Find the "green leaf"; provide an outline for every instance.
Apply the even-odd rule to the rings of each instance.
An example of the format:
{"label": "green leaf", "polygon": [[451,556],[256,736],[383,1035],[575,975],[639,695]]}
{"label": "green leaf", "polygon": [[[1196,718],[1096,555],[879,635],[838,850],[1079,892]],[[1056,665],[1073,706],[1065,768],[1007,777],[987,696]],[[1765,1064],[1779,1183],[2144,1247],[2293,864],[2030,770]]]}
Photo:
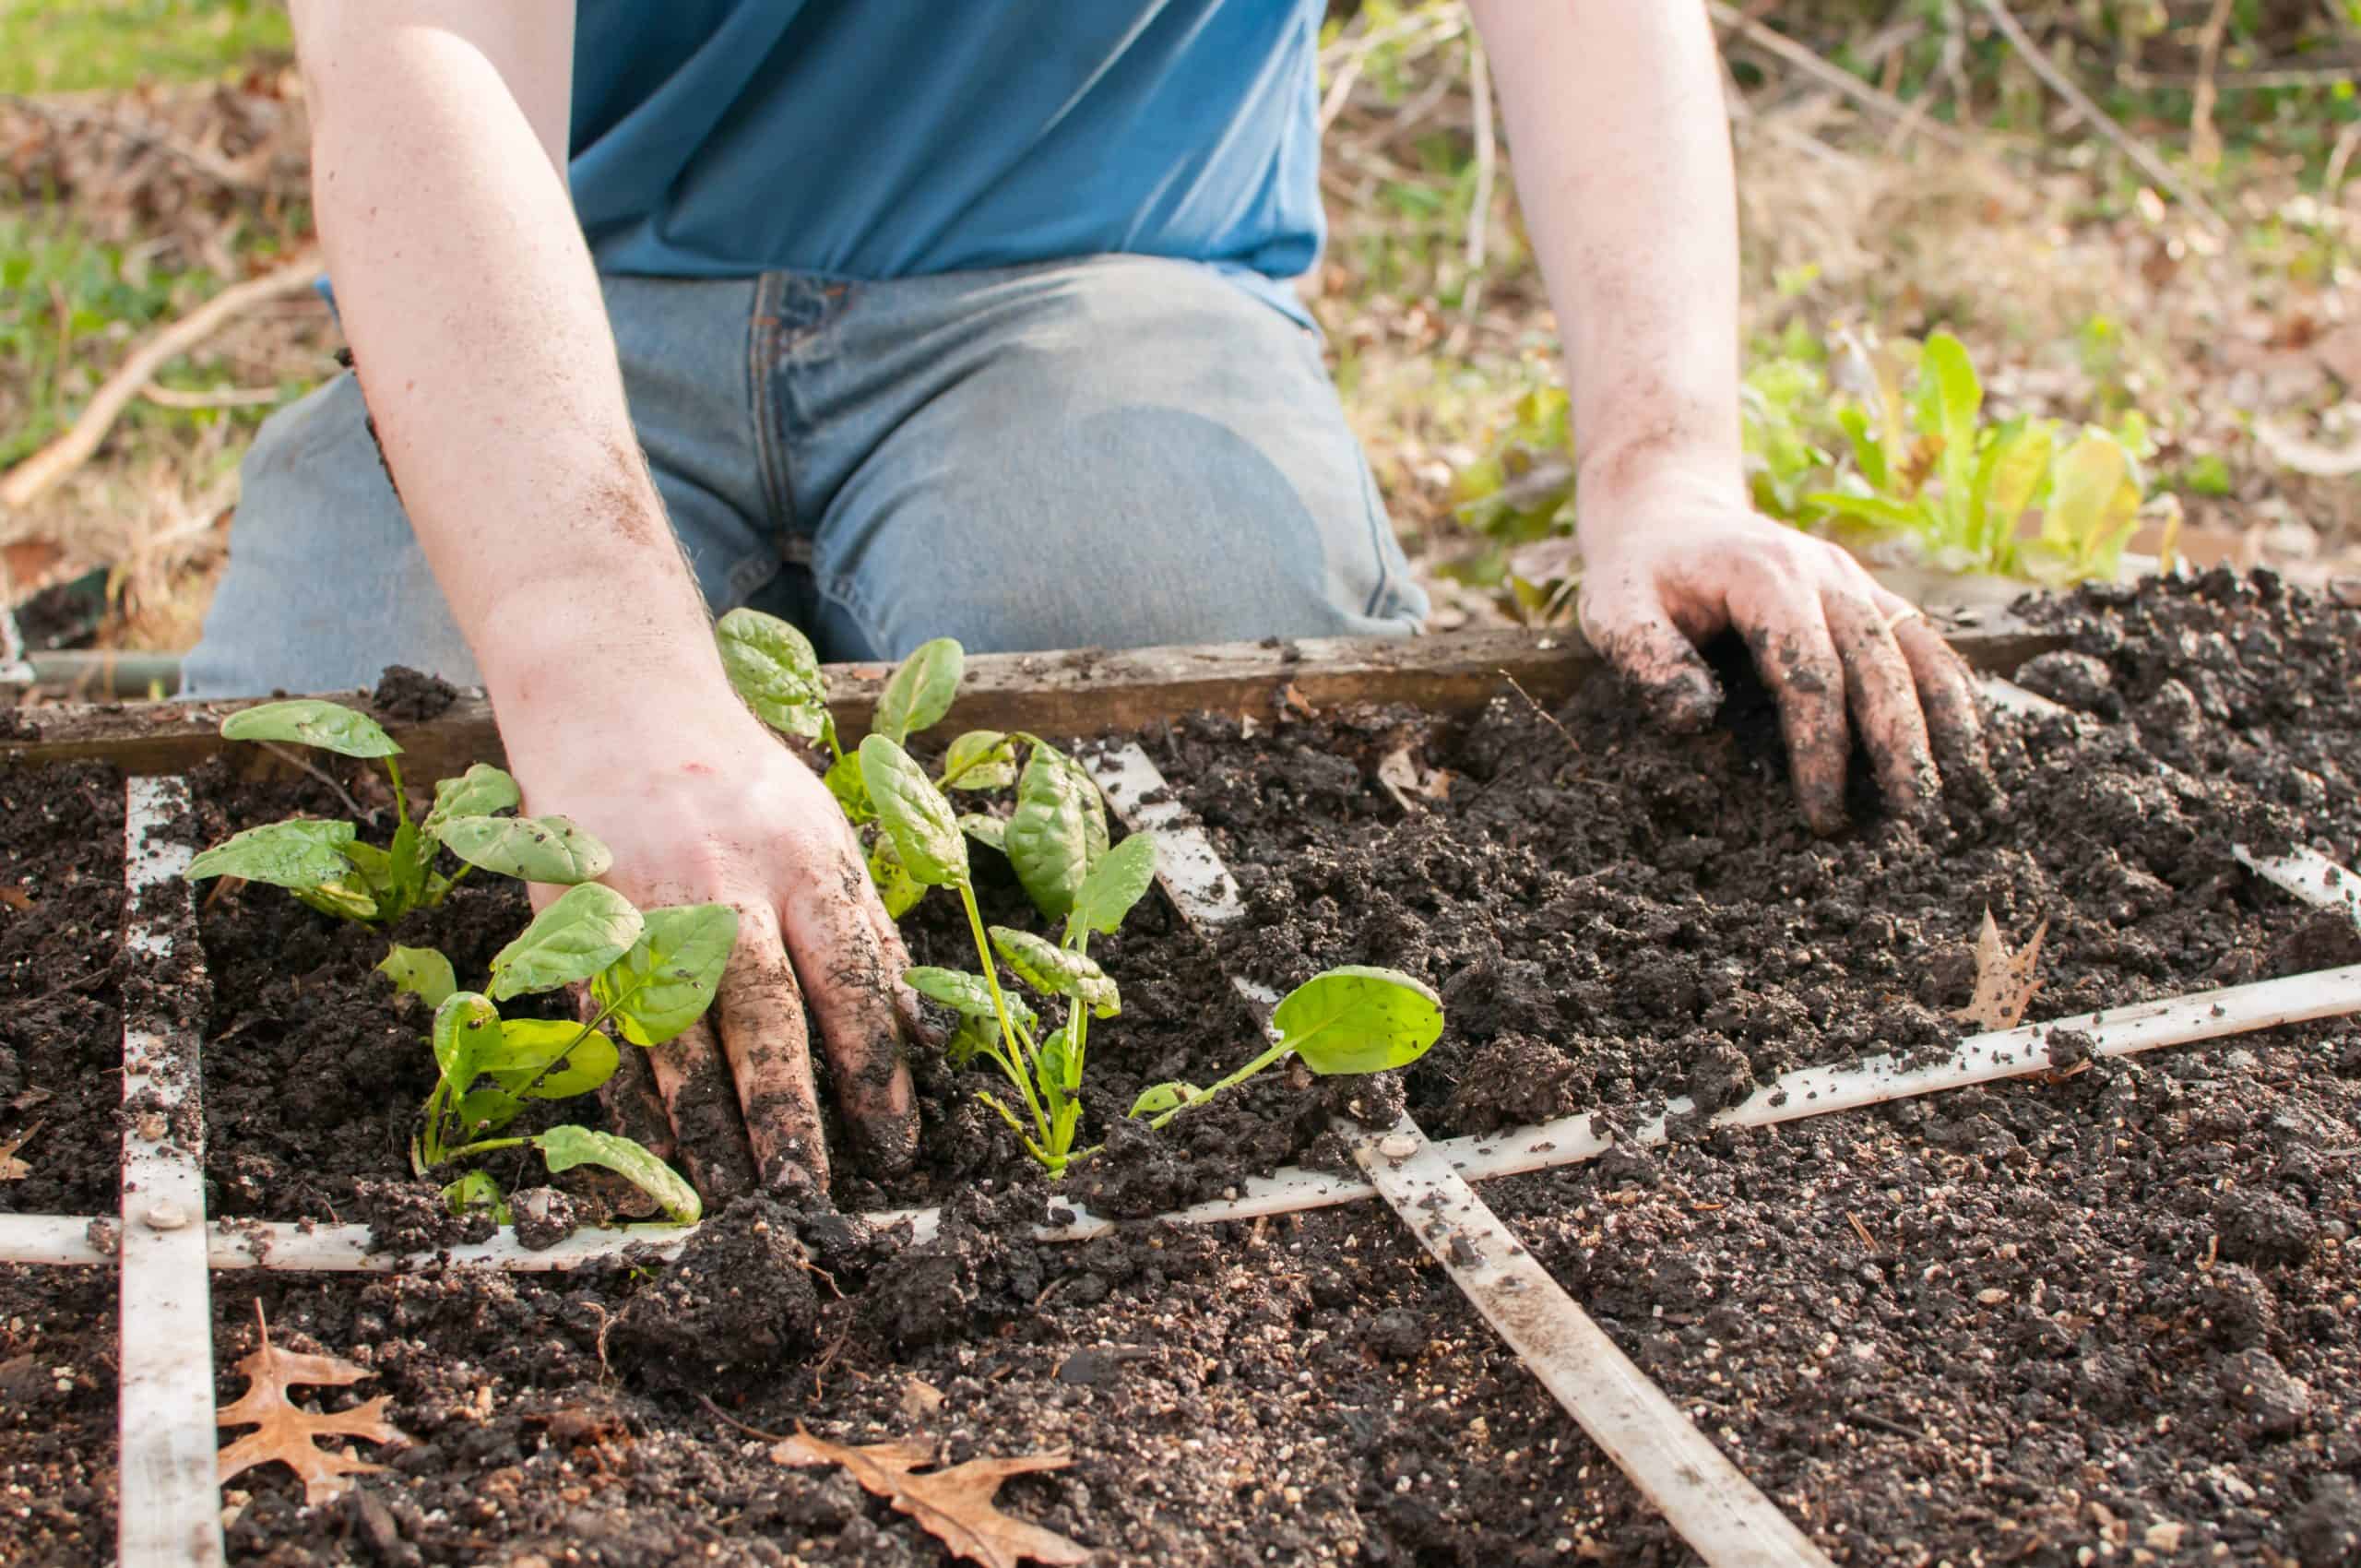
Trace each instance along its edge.
{"label": "green leaf", "polygon": [[443,824],[455,817],[490,815],[518,807],[522,795],[512,775],[489,764],[476,763],[462,776],[442,779],[436,784],[434,804],[424,820],[423,830],[429,837],[438,837]]}
{"label": "green leaf", "polygon": [[730,684],[765,723],[783,732],[813,742],[821,740],[829,726],[825,686],[816,653],[807,637],[789,623],[752,609],[741,608],[723,616],[716,627],[721,659]]}
{"label": "green leaf", "polygon": [[1834,513],[1882,527],[1916,530],[1924,525],[1925,516],[1919,505],[1891,501],[1881,497],[1858,495],[1842,492],[1813,492],[1801,498],[1806,504],[1821,507]]}
{"label": "green leaf", "polygon": [[401,749],[374,720],[345,706],[315,697],[268,702],[233,714],[222,721],[219,733],[229,740],[285,742],[325,750],[357,758],[374,758],[399,754]]}
{"label": "green leaf", "polygon": [[2051,493],[2044,513],[2041,540],[2065,552],[2076,568],[2085,570],[2116,553],[2136,526],[2141,493],[2132,458],[2114,437],[2100,430],[2088,430],[2058,455],[2053,466]]}
{"label": "green leaf", "polygon": [[1875,491],[1881,493],[1891,489],[1892,470],[1882,441],[1872,429],[1869,412],[1857,405],[1847,404],[1838,409],[1837,421],[1840,429],[1845,434],[1855,465],[1862,480]]}
{"label": "green leaf", "polygon": [[462,859],[481,868],[530,882],[566,885],[587,883],[605,873],[611,864],[611,854],[602,843],[564,816],[511,817],[473,815],[450,817],[439,826],[440,840]]}
{"label": "green leaf", "polygon": [[1042,994],[1065,996],[1087,1004],[1096,1017],[1111,1017],[1120,1013],[1120,995],[1115,982],[1088,956],[1066,950],[1033,933],[996,925],[989,931],[992,948],[1019,978]]}
{"label": "green leaf", "polygon": [[645,910],[642,932],[626,954],[592,979],[593,996],[604,1007],[623,999],[615,1018],[625,1038],[637,1046],[650,1047],[669,1042],[703,1016],[711,1004],[736,942],[739,916],[728,904],[706,903]]}
{"label": "green leaf", "polygon": [[848,821],[856,826],[875,820],[877,813],[868,790],[859,751],[844,754],[833,763],[823,777],[823,782],[838,803]]}
{"label": "green leaf", "polygon": [[963,1016],[945,1044],[945,1059],[954,1067],[964,1067],[979,1053],[989,1054],[1002,1050],[1003,1042],[997,1022]]}
{"label": "green leaf", "polygon": [[490,966],[490,995],[498,999],[551,991],[594,977],[631,949],[644,930],[644,917],[623,895],[600,884],[587,883],[574,886],[541,911],[519,935],[494,956]]}
{"label": "green leaf", "polygon": [[1924,345],[1920,368],[1922,425],[1939,433],[1942,443],[1939,461],[1944,485],[1944,506],[1958,527],[1953,541],[1962,541],[1968,521],[1976,457],[1977,425],[1985,394],[1965,347],[1956,336],[1947,331],[1931,334]]}
{"label": "green leaf", "polygon": [[1018,783],[1016,806],[1004,830],[1007,853],[1020,882],[1037,908],[1049,919],[1062,921],[1070,914],[1084,880],[1097,857],[1106,852],[1109,837],[1103,804],[1096,786],[1079,766],[1051,746],[1036,742]]}
{"label": "green leaf", "polygon": [[356,867],[345,849],[354,842],[356,828],[350,822],[287,820],[247,829],[194,857],[186,873],[191,880],[232,876],[290,888],[314,888],[355,875]]}
{"label": "green leaf", "polygon": [[1422,1055],[1438,1039],[1444,1021],[1440,1001],[1432,990],[1410,976],[1387,968],[1350,966],[1327,970],[1292,991],[1275,1008],[1272,1020],[1285,1044],[1316,1073],[1323,1075],[1368,1074],[1402,1066]]}
{"label": "green leaf", "polygon": [[470,1209],[482,1208],[498,1224],[513,1223],[513,1215],[496,1181],[488,1172],[473,1169],[442,1189],[442,1195],[451,1214],[463,1218]]}
{"label": "green leaf", "polygon": [[1079,928],[1111,935],[1153,882],[1157,865],[1157,844],[1151,833],[1138,832],[1098,859],[1086,874],[1076,896],[1069,921],[1068,940]]}
{"label": "green leaf", "polygon": [[964,653],[959,642],[946,637],[931,640],[913,651],[896,671],[880,697],[872,732],[899,744],[939,721],[951,707],[964,671]]}
{"label": "green leaf", "polygon": [[291,895],[303,903],[332,917],[359,921],[373,921],[381,912],[375,898],[363,889],[347,883],[335,882],[289,889]]}
{"label": "green leaf", "polygon": [[2005,552],[2015,535],[2017,524],[2050,468],[2054,445],[2053,429],[2047,421],[2023,420],[2003,427],[1981,458],[1976,475],[1974,511],[1981,546],[1988,559],[2005,559]]}
{"label": "green leaf", "polygon": [[862,772],[880,821],[892,837],[906,870],[917,882],[928,885],[967,885],[969,873],[966,844],[947,800],[900,745],[884,736],[872,734],[864,740],[859,751]]}
{"label": "green leaf", "polygon": [[1073,1024],[1071,1018],[1039,1041],[1036,1073],[1037,1079],[1045,1091],[1056,1091],[1049,1096],[1053,1099],[1074,1094],[1079,1090],[1084,1065],[1082,1059],[1073,1049]]}
{"label": "green leaf", "polygon": [[[905,980],[922,996],[952,1008],[964,1018],[983,1021],[997,1029],[998,1020],[990,986],[983,977],[957,970],[920,965],[905,972]],[[1003,994],[1013,1021],[1030,1033],[1038,1027],[1038,1015],[1021,996]]]}
{"label": "green leaf", "polygon": [[463,1141],[500,1131],[515,1120],[524,1110],[524,1102],[503,1089],[488,1087],[469,1092],[458,1099],[454,1112],[458,1136]]}
{"label": "green leaf", "polygon": [[911,877],[890,834],[879,834],[867,858],[867,870],[889,917],[898,921],[923,897],[927,887]]}
{"label": "green leaf", "polygon": [[1000,818],[983,814],[961,814],[956,823],[967,837],[988,849],[1006,854],[1005,823]]}
{"label": "green leaf", "polygon": [[429,1039],[442,1079],[455,1094],[464,1094],[480,1074],[479,1063],[484,1051],[498,1046],[501,1019],[495,1004],[481,993],[457,991],[445,998],[435,1009]]}
{"label": "green leaf", "polygon": [[[594,1090],[608,1081],[619,1066],[619,1053],[612,1039],[601,1030],[585,1031],[580,1024],[564,1020],[504,1019],[496,1050],[480,1053],[480,1071],[489,1075],[510,1095],[546,1099],[564,1099]],[[563,1063],[534,1082],[537,1075],[563,1058]]]}
{"label": "green leaf", "polygon": [[535,1141],[552,1172],[558,1173],[582,1164],[597,1165],[623,1176],[654,1200],[679,1224],[694,1223],[702,1214],[701,1203],[694,1188],[668,1165],[637,1143],[626,1138],[569,1123],[547,1129]]}
{"label": "green leaf", "polygon": [[942,783],[946,790],[980,790],[1011,787],[1016,780],[1014,742],[1003,731],[975,731],[963,733],[953,741],[945,755]]}
{"label": "green leaf", "polygon": [[420,997],[430,1009],[437,1008],[457,990],[453,965],[436,949],[394,944],[375,969],[390,980],[398,992]]}
{"label": "green leaf", "polygon": [[1202,1092],[1197,1086],[1181,1081],[1169,1081],[1150,1087],[1139,1095],[1127,1114],[1131,1118],[1153,1117],[1173,1111],[1194,1100]]}

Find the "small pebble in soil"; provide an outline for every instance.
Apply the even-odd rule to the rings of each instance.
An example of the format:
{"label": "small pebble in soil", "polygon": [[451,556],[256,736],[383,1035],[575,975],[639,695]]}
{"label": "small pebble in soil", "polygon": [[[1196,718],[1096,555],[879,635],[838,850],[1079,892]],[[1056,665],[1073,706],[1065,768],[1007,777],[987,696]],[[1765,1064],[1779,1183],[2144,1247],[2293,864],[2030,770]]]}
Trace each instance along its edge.
{"label": "small pebble in soil", "polygon": [[2250,1348],[2225,1360],[2219,1375],[2225,1401],[2247,1415],[2261,1437],[2286,1437],[2300,1430],[2311,1409],[2312,1393],[2303,1382],[2291,1375],[2278,1360],[2263,1348]]}

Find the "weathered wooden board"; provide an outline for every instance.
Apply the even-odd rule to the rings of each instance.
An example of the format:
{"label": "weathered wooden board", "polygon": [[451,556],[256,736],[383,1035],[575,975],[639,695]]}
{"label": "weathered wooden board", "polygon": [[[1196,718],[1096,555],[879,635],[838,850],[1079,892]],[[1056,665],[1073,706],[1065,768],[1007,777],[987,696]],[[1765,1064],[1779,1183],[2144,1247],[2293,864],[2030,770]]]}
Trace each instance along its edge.
{"label": "weathered wooden board", "polygon": [[[1560,629],[1462,632],[1408,639],[1310,639],[1151,648],[972,656],[952,719],[961,727],[1022,730],[1056,736],[1095,735],[1204,711],[1272,713],[1291,685],[1301,701],[1316,707],[1353,702],[1403,702],[1446,713],[1476,707],[1506,690],[1509,677],[1543,703],[1560,700],[1600,665],[1575,632]],[[182,771],[222,749],[217,730],[222,717],[247,704],[171,703],[59,706],[0,713],[0,764],[103,759],[137,774]],[[411,754],[410,776],[425,779],[503,754],[492,710],[482,697],[470,695],[432,723],[387,725]],[[2058,642],[2012,622],[1953,636],[1954,645],[1979,669],[2005,671]],[[884,664],[827,666],[830,699],[848,737],[864,731],[889,670]],[[326,694],[366,706],[364,696]]]}

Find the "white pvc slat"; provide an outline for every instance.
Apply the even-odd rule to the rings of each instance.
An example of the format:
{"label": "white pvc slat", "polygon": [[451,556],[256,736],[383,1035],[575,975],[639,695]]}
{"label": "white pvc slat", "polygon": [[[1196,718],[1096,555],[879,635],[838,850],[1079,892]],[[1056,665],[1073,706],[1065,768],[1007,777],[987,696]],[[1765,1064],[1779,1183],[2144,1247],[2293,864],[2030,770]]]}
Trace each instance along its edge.
{"label": "white pvc slat", "polygon": [[120,1303],[120,1503],[118,1546],[120,1568],[200,1568],[225,1561],[219,1506],[208,1229],[205,1221],[198,1031],[176,1022],[165,998],[141,986],[190,972],[196,932],[186,871],[192,849],[164,837],[161,829],[188,810],[187,786],[179,778],[133,778],[126,783],[126,956],[148,972],[134,981],[125,999]]}

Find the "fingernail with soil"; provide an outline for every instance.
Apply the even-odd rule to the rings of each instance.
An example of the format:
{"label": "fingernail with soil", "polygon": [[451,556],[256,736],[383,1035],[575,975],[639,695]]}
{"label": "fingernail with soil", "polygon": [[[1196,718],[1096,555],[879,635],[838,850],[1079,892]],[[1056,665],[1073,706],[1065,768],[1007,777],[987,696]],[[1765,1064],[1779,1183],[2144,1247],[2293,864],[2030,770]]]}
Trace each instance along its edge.
{"label": "fingernail with soil", "polygon": [[1659,723],[1678,733],[1694,731],[1709,723],[1721,706],[1723,695],[1718,683],[1706,671],[1693,670],[1685,671],[1644,688],[1644,699]]}

